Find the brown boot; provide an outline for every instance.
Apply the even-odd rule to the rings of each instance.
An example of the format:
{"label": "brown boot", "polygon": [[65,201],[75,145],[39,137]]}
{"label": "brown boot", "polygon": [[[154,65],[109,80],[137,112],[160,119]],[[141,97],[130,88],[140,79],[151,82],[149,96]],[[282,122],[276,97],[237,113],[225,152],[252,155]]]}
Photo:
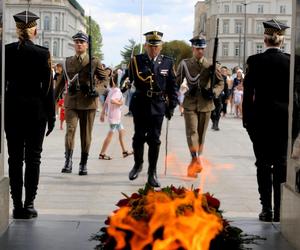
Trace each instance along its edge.
{"label": "brown boot", "polygon": [[195,169],[197,173],[198,173],[202,172],[203,166],[202,161],[201,163],[200,155],[197,159],[195,166]]}
{"label": "brown boot", "polygon": [[202,168],[197,157],[193,157],[188,167],[187,171],[187,175],[188,177],[197,178],[197,173],[201,172]]}

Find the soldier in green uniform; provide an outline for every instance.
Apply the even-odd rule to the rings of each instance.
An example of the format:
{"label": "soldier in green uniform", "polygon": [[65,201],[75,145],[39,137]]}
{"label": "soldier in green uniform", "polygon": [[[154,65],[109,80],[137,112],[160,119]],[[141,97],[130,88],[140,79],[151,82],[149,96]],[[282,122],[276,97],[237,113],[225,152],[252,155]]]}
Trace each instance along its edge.
{"label": "soldier in green uniform", "polygon": [[[213,99],[208,99],[205,94],[209,90],[211,85],[210,78],[210,64],[204,56],[204,52],[206,45],[206,41],[203,36],[191,38],[193,57],[191,58],[182,60],[179,65],[177,72],[177,77],[176,81],[178,85],[182,84],[184,78],[187,78],[187,86],[188,90],[185,94],[184,102],[183,103],[186,132],[187,141],[192,158],[192,160],[188,167],[188,177],[197,177],[197,172],[201,172],[202,168],[202,165],[200,156],[202,153],[205,136],[211,114],[215,107],[214,104]],[[212,93],[216,98],[223,91],[224,83],[220,72],[217,69],[216,74],[216,82],[213,84]]]}
{"label": "soldier in green uniform", "polygon": [[[40,18],[30,11],[24,11],[13,16],[16,23],[18,41],[6,45],[5,50],[5,129],[7,141],[9,173],[10,180],[11,194],[14,208],[13,213],[13,218],[18,219],[28,219],[39,216],[34,206],[34,202],[38,187],[40,168],[42,147],[46,129],[47,128],[46,137],[53,130],[55,122],[55,105],[53,91],[53,83],[52,79],[50,54],[47,48],[34,44],[33,41],[36,37],[37,33],[37,25],[36,20]],[[24,205],[22,200],[23,182],[25,187],[25,198]],[[25,162],[25,173],[23,178],[23,165]]]}
{"label": "soldier in green uniform", "polygon": [[[64,74],[57,81],[55,88],[55,97],[58,98],[63,91],[66,91],[65,100],[65,114],[66,124],[65,147],[65,163],[61,173],[72,173],[72,158],[74,147],[74,139],[78,121],[80,125],[81,151],[81,160],[79,166],[79,175],[87,175],[87,163],[91,140],[92,130],[98,102],[98,97],[94,94],[97,87],[94,83],[90,83],[89,76],[89,64],[90,60],[87,51],[89,45],[88,42],[88,37],[84,32],[79,32],[73,36],[75,51],[75,55],[70,57],[66,58],[64,65]],[[99,59],[92,57],[92,76],[97,78],[99,82],[106,79],[106,74]]]}

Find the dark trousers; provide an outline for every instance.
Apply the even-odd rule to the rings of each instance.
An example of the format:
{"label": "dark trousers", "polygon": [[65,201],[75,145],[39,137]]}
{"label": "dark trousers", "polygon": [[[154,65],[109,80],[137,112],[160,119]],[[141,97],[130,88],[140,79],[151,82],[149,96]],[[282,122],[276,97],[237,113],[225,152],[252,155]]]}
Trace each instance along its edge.
{"label": "dark trousers", "polygon": [[[287,162],[287,144],[284,140],[272,143],[271,139],[259,133],[257,134],[254,130],[248,129],[248,133],[253,144],[253,148],[256,159],[255,165],[257,166],[257,175],[258,189],[262,206],[267,209],[272,209],[272,189],[273,193],[274,205],[273,207],[276,212],[280,212],[281,188],[281,184],[286,182]],[[272,148],[272,144],[277,145],[276,149]]]}
{"label": "dark trousers", "polygon": [[[145,116],[142,117],[135,114],[133,118],[134,122],[134,133],[132,146],[135,153],[135,163],[141,164],[143,161],[144,144],[146,142],[149,147],[149,153],[156,152],[153,157],[157,159],[151,159],[157,161],[158,155],[157,149],[161,143],[160,138],[162,125],[164,117],[163,115]],[[155,164],[149,164],[152,165],[157,165]]]}
{"label": "dark trousers", "polygon": [[8,155],[9,174],[12,198],[16,207],[22,204],[23,173],[23,163],[25,160],[25,175],[24,179],[25,193],[25,202],[29,203],[34,201],[38,187],[40,168],[42,147],[46,126],[46,121],[17,121],[15,120],[11,122],[7,120],[5,127],[7,141]]}
{"label": "dark trousers", "polygon": [[211,113],[211,119],[213,122],[218,121],[219,121],[221,115],[222,107],[222,100],[219,96],[219,98],[214,98],[214,102],[215,108]]}

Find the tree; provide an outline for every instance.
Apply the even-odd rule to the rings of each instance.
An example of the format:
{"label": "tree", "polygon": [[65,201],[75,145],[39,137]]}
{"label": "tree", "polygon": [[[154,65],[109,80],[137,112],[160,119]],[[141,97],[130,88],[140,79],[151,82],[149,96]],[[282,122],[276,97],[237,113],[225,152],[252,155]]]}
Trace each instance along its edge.
{"label": "tree", "polygon": [[121,56],[123,57],[122,64],[124,64],[128,65],[133,54],[134,55],[139,54],[140,46],[140,44],[136,44],[136,43],[133,39],[129,39],[129,45],[125,45],[124,50],[121,51]]}
{"label": "tree", "polygon": [[[103,60],[104,57],[102,52],[101,49],[103,45],[102,42],[102,37],[99,24],[92,18],[91,19],[91,24],[89,24],[89,17],[87,16],[84,18],[86,19],[87,27],[87,33],[91,30],[92,42],[92,55],[97,57],[101,60]],[[90,28],[89,25],[91,25],[91,29],[89,29]]]}
{"label": "tree", "polygon": [[176,69],[178,65],[182,59],[188,58],[192,56],[192,53],[191,46],[190,46],[184,41],[176,40],[175,40],[168,42],[164,42],[163,47],[161,53],[170,57],[173,58]]}
{"label": "tree", "polygon": [[[192,52],[191,48],[186,42],[178,40],[174,40],[169,42],[164,42],[163,45],[161,53],[172,58],[174,62],[176,69],[179,63],[182,59],[191,57],[192,56]],[[133,49],[134,47],[134,55],[139,54],[140,46],[140,44],[135,44],[135,42],[133,39],[129,39],[129,45],[125,46],[123,51],[121,51],[121,54],[123,58],[122,64],[123,63],[129,64]]]}

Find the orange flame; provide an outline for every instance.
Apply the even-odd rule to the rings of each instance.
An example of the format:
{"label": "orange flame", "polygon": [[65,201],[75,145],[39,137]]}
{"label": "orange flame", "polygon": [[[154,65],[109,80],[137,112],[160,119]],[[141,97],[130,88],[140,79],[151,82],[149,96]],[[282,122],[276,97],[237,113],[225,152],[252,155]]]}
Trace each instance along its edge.
{"label": "orange flame", "polygon": [[[153,250],[176,250],[181,247],[188,250],[205,250],[209,249],[210,242],[222,229],[222,220],[215,210],[208,207],[206,197],[200,194],[196,196],[193,191],[186,191],[184,195],[180,195],[173,199],[162,192],[149,192],[143,204],[145,210],[149,216],[149,220],[137,220],[132,217],[130,211],[130,207],[121,207],[110,219],[110,225],[107,232],[116,239],[117,244],[116,249],[123,249],[126,245],[126,231],[130,231],[132,234],[130,241],[131,250],[140,250],[151,243]],[[155,236],[160,232],[160,237]]]}

